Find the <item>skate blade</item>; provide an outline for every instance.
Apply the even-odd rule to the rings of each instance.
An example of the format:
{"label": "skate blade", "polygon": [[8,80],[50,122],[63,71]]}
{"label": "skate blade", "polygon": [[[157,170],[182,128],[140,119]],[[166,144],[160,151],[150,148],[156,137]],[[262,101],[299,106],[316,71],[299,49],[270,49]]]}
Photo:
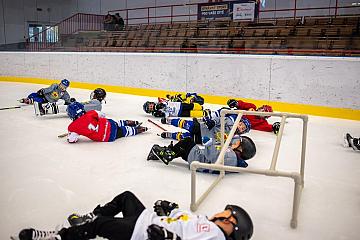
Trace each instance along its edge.
{"label": "skate blade", "polygon": [[348,140],[347,139],[347,134],[346,132],[343,136],[343,145],[345,148],[350,147],[350,144]]}
{"label": "skate blade", "polygon": [[152,148],[149,154],[148,153],[147,161],[152,160],[159,160],[159,158],[154,154]]}
{"label": "skate blade", "polygon": [[18,236],[10,236],[10,239],[13,240],[20,240]]}

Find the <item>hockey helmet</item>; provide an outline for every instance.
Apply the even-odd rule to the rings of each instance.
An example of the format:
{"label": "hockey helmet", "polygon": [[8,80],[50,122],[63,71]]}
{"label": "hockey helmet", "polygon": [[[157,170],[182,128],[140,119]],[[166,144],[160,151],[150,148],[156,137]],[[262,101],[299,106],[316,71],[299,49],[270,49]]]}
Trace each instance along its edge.
{"label": "hockey helmet", "polygon": [[231,216],[233,216],[236,220],[236,224],[233,223],[234,229],[230,236],[233,240],[246,240],[250,239],[253,233],[253,224],[251,218],[247,212],[242,208],[236,205],[227,205],[224,210],[230,210],[231,212]]}
{"label": "hockey helmet", "polygon": [[240,143],[241,148],[240,155],[241,159],[246,160],[248,160],[255,156],[256,152],[256,148],[255,144],[252,140],[252,139],[246,136],[242,136],[240,137],[241,145]]}
{"label": "hockey helmet", "polygon": [[[257,108],[256,112],[257,111],[262,112],[273,112],[273,110],[271,106],[269,105],[262,105],[261,107]],[[264,118],[268,118],[271,116],[261,116]]]}
{"label": "hockey helmet", "polygon": [[236,108],[238,104],[238,101],[235,99],[230,99],[227,101],[227,105],[231,108]]}
{"label": "hockey helmet", "polygon": [[143,106],[143,110],[147,113],[151,113],[155,111],[155,106],[156,104],[157,103],[148,101],[144,103]]}
{"label": "hockey helmet", "polygon": [[65,87],[65,89],[70,86],[70,81],[66,79],[62,79],[64,80],[61,80],[60,84]]}
{"label": "hockey helmet", "polygon": [[269,105],[263,105],[257,109],[257,111],[264,112],[273,112],[273,110],[271,106]]}
{"label": "hockey helmet", "polygon": [[106,96],[106,91],[102,88],[96,88],[95,90],[91,92],[90,97],[90,99],[96,99],[100,101],[100,102],[104,100],[105,100]]}
{"label": "hockey helmet", "polygon": [[239,128],[237,128],[236,133],[239,134],[243,134],[249,132],[251,128],[251,124],[249,120],[245,117],[243,116],[240,121],[241,124],[242,122],[245,126],[245,129],[241,131],[240,132]]}
{"label": "hockey helmet", "polygon": [[69,105],[68,105],[67,109],[67,113],[70,119],[75,120],[84,114],[85,114],[84,105],[78,102],[74,102]]}

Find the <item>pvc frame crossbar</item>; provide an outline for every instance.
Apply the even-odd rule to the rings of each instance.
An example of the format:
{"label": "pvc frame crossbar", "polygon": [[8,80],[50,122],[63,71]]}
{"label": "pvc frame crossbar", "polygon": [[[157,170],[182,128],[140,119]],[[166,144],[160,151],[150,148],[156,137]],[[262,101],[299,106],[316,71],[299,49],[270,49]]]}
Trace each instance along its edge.
{"label": "pvc frame crossbar", "polygon": [[[308,116],[306,115],[293,114],[289,113],[275,113],[238,110],[231,110],[223,109],[220,114],[221,116],[221,150],[217,160],[214,164],[202,163],[195,161],[190,164],[191,176],[191,202],[190,207],[192,211],[196,211],[200,205],[225,175],[225,171],[236,172],[242,172],[269,176],[286,177],[294,180],[294,190],[292,214],[290,224],[291,228],[297,228],[297,223],[299,206],[302,190],[304,186],[304,178],[305,158],[307,134]],[[271,163],[269,169],[252,169],[227,166],[224,165],[224,155],[226,150],[230,144],[236,130],[237,126],[243,115],[272,116],[281,117],[281,122],[275,145]],[[287,118],[298,118],[303,120],[301,163],[299,172],[289,172],[276,170],[276,165],[285,124]],[[196,201],[196,171],[198,168],[202,168],[220,171],[220,174],[204,193]],[[233,126],[225,142],[224,141],[225,126],[224,125],[226,114],[238,114]]]}

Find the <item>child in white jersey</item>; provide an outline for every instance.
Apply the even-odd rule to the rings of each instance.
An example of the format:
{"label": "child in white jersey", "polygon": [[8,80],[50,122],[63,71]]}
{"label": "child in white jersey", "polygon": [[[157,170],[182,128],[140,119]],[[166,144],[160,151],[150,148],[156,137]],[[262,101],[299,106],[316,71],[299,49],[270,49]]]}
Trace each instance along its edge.
{"label": "child in white jersey", "polygon": [[[91,213],[82,216],[75,214],[70,215],[68,219],[72,226],[68,228],[63,228],[59,231],[40,231],[32,228],[28,229],[23,229],[19,234],[19,240],[83,240],[92,239],[98,236],[112,240],[142,240],[146,239],[153,240],[163,240],[167,239],[180,240],[199,240],[203,239],[210,240],[223,240],[230,239],[234,240],[247,239],[251,238],[253,231],[253,225],[250,217],[245,210],[235,205],[227,205],[224,211],[215,215],[209,219],[205,216],[201,215],[197,215],[178,209],[178,204],[160,200],[156,201],[154,205],[154,211],[147,209],[133,193],[127,191],[116,196],[113,200],[101,207],[97,206]],[[123,217],[113,217],[121,212]]]}

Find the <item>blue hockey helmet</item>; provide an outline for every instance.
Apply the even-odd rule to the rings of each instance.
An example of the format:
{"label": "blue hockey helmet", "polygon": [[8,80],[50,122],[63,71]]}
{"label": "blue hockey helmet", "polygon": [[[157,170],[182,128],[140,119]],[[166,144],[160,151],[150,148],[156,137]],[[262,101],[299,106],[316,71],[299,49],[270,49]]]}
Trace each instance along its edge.
{"label": "blue hockey helmet", "polygon": [[62,85],[66,88],[70,86],[70,81],[66,79],[62,79],[64,80],[61,80],[60,84]]}
{"label": "blue hockey helmet", "polygon": [[245,117],[243,116],[240,121],[239,126],[241,122],[242,124],[243,122],[243,127],[241,127],[241,126],[237,128],[236,133],[237,134],[243,134],[249,132],[251,128],[251,124],[249,120]]}
{"label": "blue hockey helmet", "polygon": [[74,102],[69,105],[68,105],[67,109],[67,113],[70,119],[75,120],[84,114],[85,114],[84,105],[78,102]]}

